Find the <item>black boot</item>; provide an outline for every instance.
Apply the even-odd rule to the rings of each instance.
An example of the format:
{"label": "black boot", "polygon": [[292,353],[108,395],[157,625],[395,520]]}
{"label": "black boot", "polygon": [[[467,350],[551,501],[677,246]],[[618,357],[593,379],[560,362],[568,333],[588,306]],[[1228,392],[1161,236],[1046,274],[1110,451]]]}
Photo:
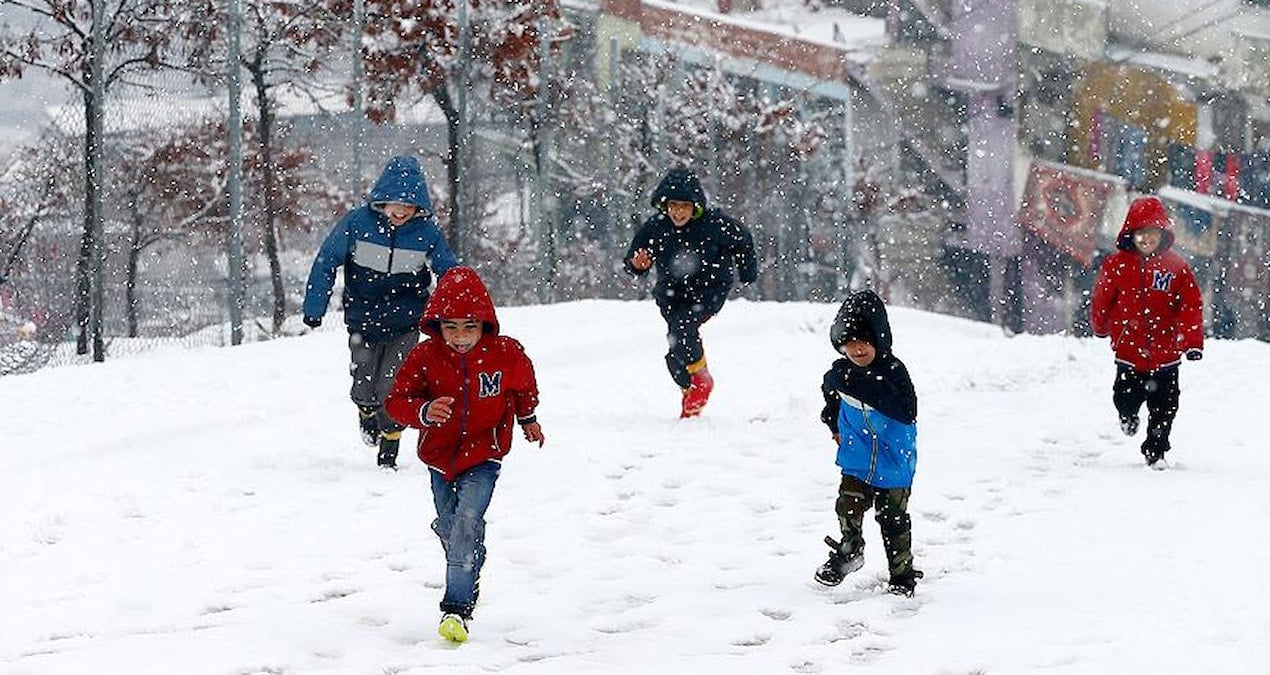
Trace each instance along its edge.
{"label": "black boot", "polygon": [[359,426],[361,438],[365,445],[373,447],[379,442],[380,432],[377,412],[377,408],[373,406],[368,406],[358,405]]}
{"label": "black boot", "polygon": [[397,468],[396,463],[399,447],[401,431],[391,432],[384,431],[380,433],[378,457],[377,456],[378,465],[382,468],[396,470]]}
{"label": "black boot", "polygon": [[924,576],[923,571],[910,569],[906,572],[891,575],[889,582],[888,589],[890,593],[907,597],[913,597],[915,590],[916,582]]}
{"label": "black boot", "polygon": [[849,574],[860,569],[864,563],[863,552],[862,548],[847,552],[843,551],[844,545],[826,535],[825,542],[831,549],[828,560],[815,572],[815,581],[827,586],[837,586]]}

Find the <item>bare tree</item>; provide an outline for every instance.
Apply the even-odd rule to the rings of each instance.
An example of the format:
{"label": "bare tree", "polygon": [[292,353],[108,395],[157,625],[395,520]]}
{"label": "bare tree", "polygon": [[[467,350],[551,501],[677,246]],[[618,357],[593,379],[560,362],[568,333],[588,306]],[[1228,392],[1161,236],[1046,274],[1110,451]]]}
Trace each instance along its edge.
{"label": "bare tree", "polygon": [[570,31],[560,12],[559,0],[540,0],[530,3],[507,0],[367,0],[366,39],[363,43],[369,92],[367,113],[376,123],[394,119],[398,102],[412,97],[431,97],[446,118],[448,145],[446,157],[449,236],[461,259],[472,255],[471,229],[475,221],[468,218],[461,188],[462,148],[470,131],[461,101],[469,92],[486,91],[491,99],[526,113],[537,100],[543,30],[551,42],[566,39]]}
{"label": "bare tree", "polygon": [[[164,67],[167,55],[181,37],[176,11],[199,11],[197,0],[99,0],[106,16],[93,17],[92,3],[82,0],[0,0],[0,8],[19,11],[37,27],[23,33],[10,30],[0,36],[0,79],[20,78],[28,68],[40,69],[65,81],[81,94],[85,115],[84,166],[91,167],[91,157],[100,156],[101,139],[91,132],[103,118],[104,103],[93,91],[109,92],[133,74]],[[100,171],[88,169],[85,173],[85,202],[84,225],[76,271],[76,317],[79,328],[78,352],[88,353],[88,329],[91,298],[91,253],[101,243],[94,241],[93,225],[100,217],[96,210],[100,200]],[[93,83],[93,20],[102,22],[104,64],[100,63],[101,82]]]}
{"label": "bare tree", "polygon": [[[257,111],[255,130],[256,153],[250,170],[261,178],[261,244],[269,264],[273,299],[272,330],[279,333],[287,313],[286,296],[279,257],[278,224],[281,203],[277,141],[278,93],[284,91],[319,103],[335,94],[330,84],[330,64],[335,61],[347,22],[330,0],[243,0],[245,33],[242,37],[242,67],[248,71]],[[222,29],[228,21],[214,21],[191,42],[190,66],[201,81],[218,80],[226,68]],[[219,5],[216,10],[223,16],[225,8]]]}

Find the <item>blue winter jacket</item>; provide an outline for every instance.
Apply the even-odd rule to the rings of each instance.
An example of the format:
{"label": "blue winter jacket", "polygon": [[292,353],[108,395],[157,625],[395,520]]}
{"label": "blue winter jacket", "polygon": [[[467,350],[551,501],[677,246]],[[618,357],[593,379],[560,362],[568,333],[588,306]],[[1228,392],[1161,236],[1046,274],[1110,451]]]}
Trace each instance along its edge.
{"label": "blue winter jacket", "polygon": [[831,334],[836,346],[844,325],[854,321],[864,321],[877,355],[869,365],[861,367],[844,358],[836,360],[824,377],[822,388],[825,404],[820,418],[839,439],[836,461],[842,472],[877,488],[906,488],[912,485],[917,461],[916,432],[917,399],[912,382],[905,365],[890,352],[891,332],[882,301],[869,290],[849,297],[835,321]]}
{"label": "blue winter jacket", "polygon": [[[319,319],[324,316],[333,290],[337,268],[344,267],[344,288],[342,300],[345,323],[350,334],[360,334],[367,343],[379,343],[417,329],[435,272],[438,277],[457,264],[433,217],[426,180],[417,158],[401,156],[390,160],[371,191],[366,204],[349,212],[330,231],[315,257],[308,280],[303,310],[304,316]],[[380,209],[388,202],[412,204],[420,208],[419,214],[395,229]]]}

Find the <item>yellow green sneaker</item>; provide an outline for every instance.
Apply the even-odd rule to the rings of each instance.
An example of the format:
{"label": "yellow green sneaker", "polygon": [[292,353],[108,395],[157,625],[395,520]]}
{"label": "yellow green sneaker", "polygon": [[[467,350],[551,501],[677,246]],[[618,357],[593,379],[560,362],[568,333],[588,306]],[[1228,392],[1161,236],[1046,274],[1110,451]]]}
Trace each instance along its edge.
{"label": "yellow green sneaker", "polygon": [[443,616],[438,628],[438,634],[450,642],[463,643],[468,639],[467,622],[465,618],[460,615],[451,613],[443,614]]}

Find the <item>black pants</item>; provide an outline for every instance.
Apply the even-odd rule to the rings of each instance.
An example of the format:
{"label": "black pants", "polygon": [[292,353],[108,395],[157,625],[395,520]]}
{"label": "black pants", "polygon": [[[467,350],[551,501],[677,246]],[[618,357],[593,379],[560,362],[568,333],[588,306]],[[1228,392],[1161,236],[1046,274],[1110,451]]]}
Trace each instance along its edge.
{"label": "black pants", "polygon": [[1169,437],[1174,419],[1178,410],[1180,394],[1177,365],[1146,372],[1137,371],[1126,365],[1117,363],[1117,373],[1113,389],[1113,402],[1121,417],[1137,416],[1144,402],[1148,411],[1147,435],[1142,445],[1142,453],[1161,455],[1170,449]]}
{"label": "black pants", "polygon": [[691,382],[691,377],[686,367],[704,357],[704,350],[699,331],[700,327],[721,309],[727,299],[727,290],[708,295],[702,299],[689,299],[681,300],[658,298],[657,304],[661,314],[667,325],[667,338],[669,346],[665,359],[671,377],[680,388],[688,388]]}

